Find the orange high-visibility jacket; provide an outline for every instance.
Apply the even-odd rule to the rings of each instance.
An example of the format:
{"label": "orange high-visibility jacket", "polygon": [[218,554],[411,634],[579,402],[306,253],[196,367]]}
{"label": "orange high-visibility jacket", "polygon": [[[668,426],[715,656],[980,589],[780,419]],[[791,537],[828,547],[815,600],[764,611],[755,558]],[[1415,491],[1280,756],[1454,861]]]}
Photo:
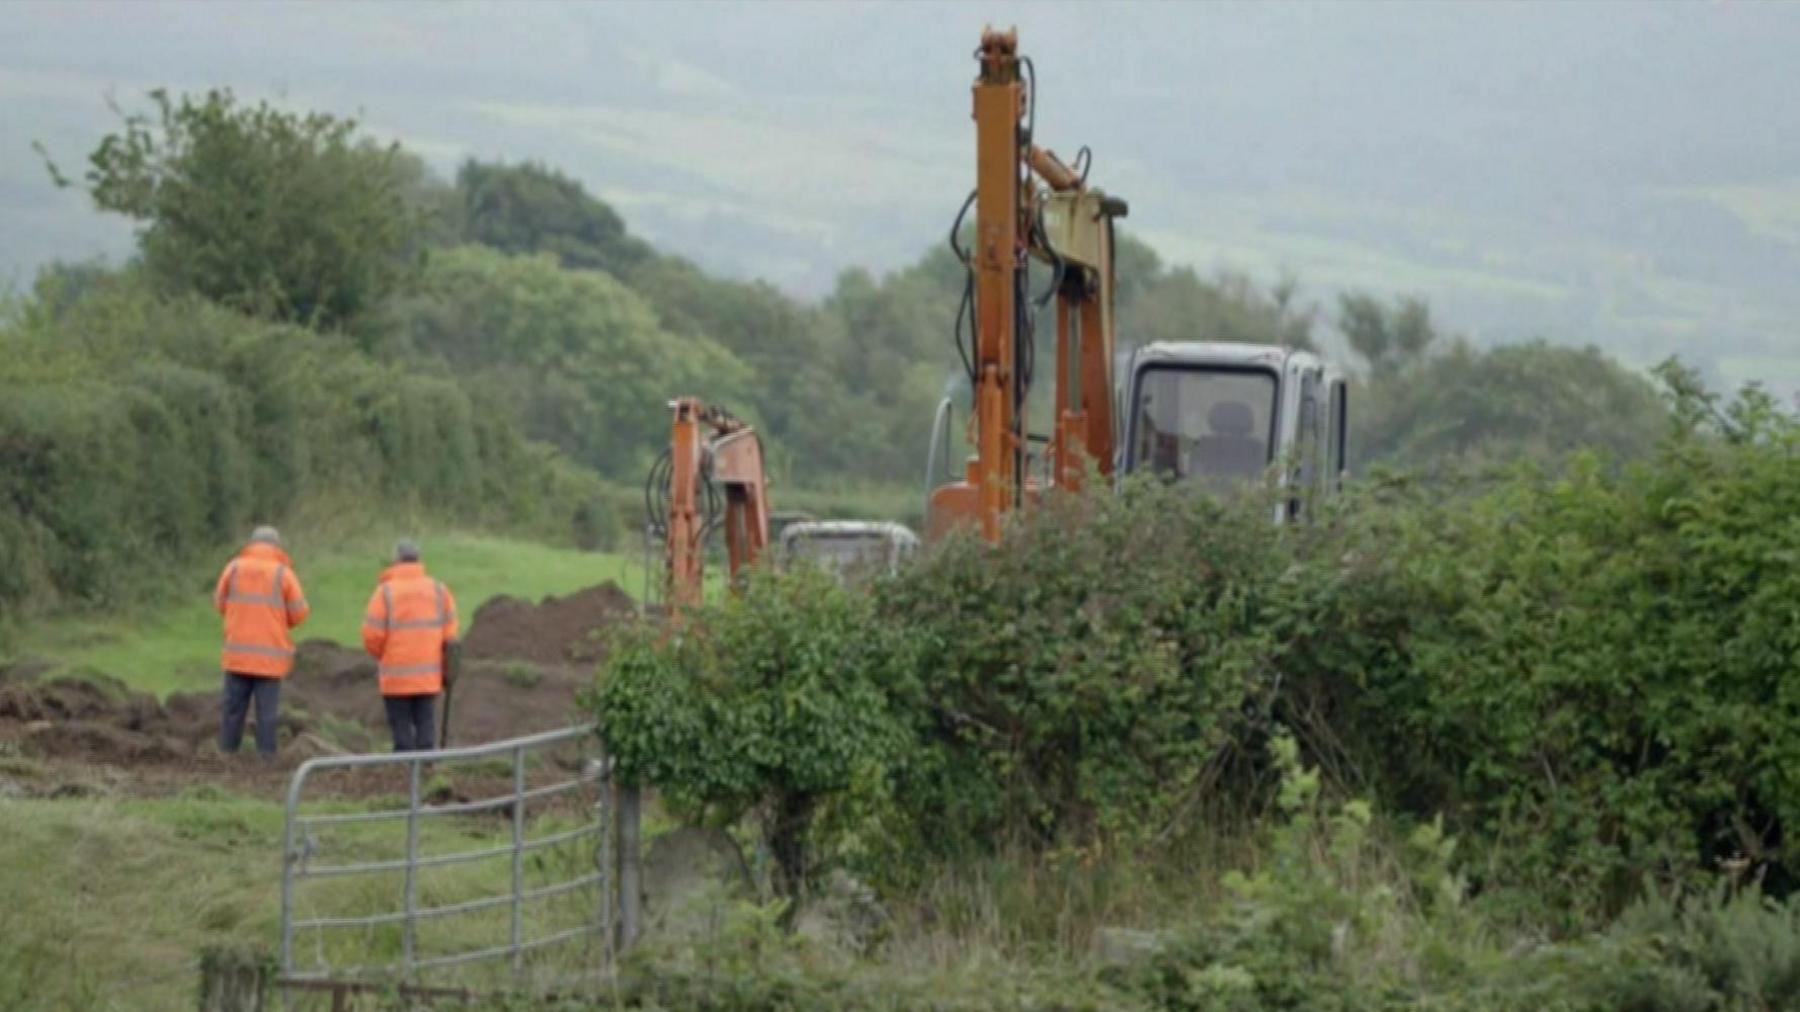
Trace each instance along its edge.
{"label": "orange high-visibility jacket", "polygon": [[442,690],[444,647],[458,640],[459,628],[454,597],[444,584],[428,576],[421,563],[398,563],[385,570],[366,610],[363,639],[367,652],[377,659],[381,695],[386,696],[434,695]]}
{"label": "orange high-visibility jacket", "polygon": [[283,678],[291,671],[295,653],[289,630],[300,625],[310,613],[302,588],[287,554],[271,544],[254,543],[243,549],[221,574],[214,591],[214,604],[224,619],[225,642],[222,653],[222,667],[229,672],[256,677]]}

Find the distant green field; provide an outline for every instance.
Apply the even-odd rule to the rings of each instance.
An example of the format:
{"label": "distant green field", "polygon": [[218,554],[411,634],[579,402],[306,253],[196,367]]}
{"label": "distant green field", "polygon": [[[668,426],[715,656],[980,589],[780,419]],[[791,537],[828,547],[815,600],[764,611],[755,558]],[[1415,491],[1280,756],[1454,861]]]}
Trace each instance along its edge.
{"label": "distant green field", "polygon": [[[53,659],[69,667],[85,667],[113,675],[135,688],[164,696],[175,691],[216,688],[221,627],[207,588],[196,587],[188,603],[119,622],[87,615],[54,620],[23,630],[15,654]],[[561,595],[610,579],[638,598],[645,588],[642,556],[588,552],[482,535],[444,534],[422,540],[428,571],[445,581],[456,594],[465,623],[485,600],[503,594],[534,601],[546,595]],[[313,613],[296,634],[299,639],[322,638],[348,644],[358,643],[365,604],[387,559],[388,544],[367,538],[316,553],[294,546],[295,563]]]}

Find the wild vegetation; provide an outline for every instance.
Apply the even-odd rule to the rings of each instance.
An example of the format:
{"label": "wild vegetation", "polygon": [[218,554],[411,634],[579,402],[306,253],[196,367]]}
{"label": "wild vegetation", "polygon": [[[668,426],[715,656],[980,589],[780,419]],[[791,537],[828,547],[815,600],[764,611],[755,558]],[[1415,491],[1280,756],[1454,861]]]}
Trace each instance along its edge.
{"label": "wild vegetation", "polygon": [[[1788,898],[1796,871],[1793,576],[1800,424],[1754,391],[1722,402],[1673,364],[1654,383],[1596,351],[1537,342],[1482,347],[1442,329],[1423,301],[1348,294],[1327,312],[1298,287],[1171,266],[1123,236],[1119,316],[1124,341],[1215,339],[1351,349],[1360,482],[1307,526],[1274,528],[1256,497],[1224,503],[1144,481],[1118,495],[1062,500],[1019,524],[1000,548],[959,540],[863,593],[805,572],[756,580],[683,631],[619,643],[593,699],[620,764],[685,818],[753,829],[774,867],[772,905],[739,905],[706,945],[647,950],[613,1000],[641,1008],[1788,1009],[1800,991],[1800,912]],[[365,516],[597,548],[634,546],[642,469],[659,449],[669,396],[696,393],[751,417],[767,437],[781,507],[915,519],[926,427],[958,364],[951,337],[963,270],[944,249],[883,277],[850,269],[818,304],[758,284],[718,279],[644,241],[577,182],[545,166],[467,163],[448,181],[350,123],[213,94],[154,99],[96,147],[77,185],[140,225],[140,255],[128,265],[57,265],[0,315],[0,623],[116,620],[118,609],[198,594],[186,580],[253,524]],[[789,933],[840,872],[879,892],[886,925],[849,952]],[[29,950],[0,951],[0,984],[27,981],[62,950],[41,930]],[[1140,930],[1135,956],[1103,968],[1085,957],[1116,926]],[[63,832],[33,810],[15,865]],[[223,852],[247,839],[229,827],[195,835]],[[228,928],[256,919],[227,904]]]}
{"label": "wild vegetation", "polygon": [[[152,93],[148,113],[132,113],[90,153],[83,174],[50,168],[56,181],[86,188],[98,207],[140,222],[141,256],[123,268],[55,267],[0,317],[0,479],[18,486],[0,536],[0,602],[37,611],[140,594],[125,578],[236,536],[250,517],[279,519],[315,501],[423,504],[441,516],[607,546],[637,527],[635,483],[659,445],[665,400],[681,391],[699,394],[753,418],[768,439],[782,494],[806,503],[846,503],[916,520],[916,481],[932,410],[956,370],[951,324],[963,283],[960,265],[942,248],[883,278],[849,269],[822,304],[801,303],[764,284],[719,280],[631,235],[615,211],[549,167],[468,162],[451,182],[436,180],[417,158],[332,115],[295,113],[214,90],[198,97]],[[1363,460],[1428,465],[1448,457],[1561,457],[1585,445],[1641,456],[1662,426],[1661,411],[1647,383],[1601,355],[1538,343],[1479,350],[1439,332],[1422,303],[1349,295],[1334,321],[1369,367],[1357,444]],[[1317,344],[1323,316],[1290,279],[1266,289],[1239,275],[1210,278],[1167,265],[1127,235],[1121,248],[1120,330],[1127,343],[1187,338]]]}
{"label": "wild vegetation", "polygon": [[[847,868],[904,905],[936,910],[892,945],[948,935],[953,951],[993,945],[1004,958],[1036,964],[1043,947],[1083,952],[1104,923],[1166,931],[1134,969],[1100,976],[1094,1008],[1130,998],[1156,1008],[1693,1008],[1791,1008],[1800,998],[1794,879],[1794,726],[1784,701],[1794,680],[1790,514],[1800,496],[1800,422],[1753,391],[1725,404],[1673,368],[1664,375],[1673,422],[1650,459],[1615,468],[1587,456],[1552,474],[1529,464],[1455,495],[1402,479],[1366,485],[1304,528],[1274,528],[1256,499],[1228,505],[1147,483],[1113,497],[1070,500],[1022,521],[1001,546],[956,542],[865,594],[802,577],[756,584],[677,640],[644,637],[615,652],[593,704],[622,765],[695,818],[754,816],[795,897]],[[998,927],[969,907],[1009,902],[1003,869],[1057,883],[1010,896],[1018,923]]]}

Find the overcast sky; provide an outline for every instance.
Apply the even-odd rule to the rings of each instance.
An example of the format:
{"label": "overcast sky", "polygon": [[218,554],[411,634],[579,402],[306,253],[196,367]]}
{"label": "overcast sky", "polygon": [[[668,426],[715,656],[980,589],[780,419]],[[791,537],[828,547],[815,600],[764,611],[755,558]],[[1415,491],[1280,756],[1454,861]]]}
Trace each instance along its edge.
{"label": "overcast sky", "polygon": [[983,23],[1016,24],[1041,77],[1040,139],[1069,156],[1083,143],[1096,150],[1093,181],[1131,200],[1130,227],[1174,262],[1273,279],[1290,272],[1325,309],[1344,287],[1424,295],[1445,322],[1485,342],[1530,337],[1602,345],[1640,366],[1676,352],[1730,381],[1762,378],[1781,390],[1800,389],[1800,6],[1715,2],[1634,4],[793,4],[7,4],[0,36],[0,281],[20,285],[46,260],[127,255],[130,228],[93,212],[80,194],[53,191],[30,142],[40,140],[69,168],[113,124],[107,97],[137,108],[146,89],[229,86],[244,96],[349,114],[420,153],[447,175],[465,158],[547,161],[615,204],[636,232],[717,270],[816,297],[847,266],[892,270],[940,240],[974,173],[968,90]]}

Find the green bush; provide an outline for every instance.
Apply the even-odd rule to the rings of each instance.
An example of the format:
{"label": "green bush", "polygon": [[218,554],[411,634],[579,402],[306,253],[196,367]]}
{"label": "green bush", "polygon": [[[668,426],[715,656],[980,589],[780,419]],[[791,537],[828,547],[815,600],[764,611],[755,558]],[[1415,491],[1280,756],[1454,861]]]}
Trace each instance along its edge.
{"label": "green bush", "polygon": [[668,400],[690,394],[736,406],[749,378],[744,366],[711,340],[696,335],[679,339],[662,329],[650,304],[610,275],[597,271],[564,269],[549,255],[510,256],[478,245],[437,250],[427,264],[413,294],[391,308],[391,328],[421,360],[445,363],[470,382],[496,393],[492,406],[532,437],[557,446],[575,460],[611,474],[636,476],[668,438]]}
{"label": "green bush", "polygon": [[1107,835],[1136,835],[1165,829],[1191,792],[1211,789],[1224,749],[1244,738],[1266,707],[1285,614],[1302,588],[1282,576],[1294,546],[1254,508],[1226,508],[1211,500],[1184,498],[1161,486],[1144,484],[1118,496],[1056,502],[1015,529],[998,550],[970,538],[953,542],[877,591],[882,624],[905,629],[916,650],[915,686],[908,710],[921,748],[913,763],[896,774],[899,803],[917,817],[914,844],[928,846],[994,839],[1080,844]]}
{"label": "green bush", "polygon": [[[1288,726],[1333,783],[1421,820],[1439,816],[1466,841],[1466,870],[1487,904],[1522,890],[1535,917],[1545,900],[1569,924],[1625,906],[1646,881],[1697,882],[1726,864],[1748,863],[1777,891],[1790,889],[1800,853],[1800,724],[1792,704],[1800,681],[1799,569],[1800,425],[1754,393],[1726,406],[1676,385],[1675,416],[1686,420],[1653,461],[1619,470],[1581,459],[1556,478],[1520,468],[1485,489],[1453,495],[1400,482],[1363,487],[1298,528],[1269,525],[1265,501],[1223,504],[1156,486],[1052,503],[1016,525],[998,548],[968,540],[946,543],[852,609],[882,653],[836,653],[838,639],[815,643],[849,685],[869,686],[906,730],[904,747],[882,751],[862,824],[844,835],[887,849],[880,873],[903,879],[920,854],[1144,846],[1200,828],[1201,801],[1256,813],[1272,801],[1261,743],[1273,726]],[[767,591],[727,609],[736,627],[806,630],[795,598]],[[674,729],[715,703],[706,695],[666,696],[656,726]],[[768,785],[758,767],[730,764],[736,793],[752,797]],[[759,662],[767,679],[808,649],[787,640]],[[613,734],[640,735],[637,712],[611,714]],[[727,673],[736,660],[723,653],[707,663]]]}
{"label": "green bush", "polygon": [[1301,766],[1294,742],[1278,738],[1274,751],[1280,798],[1257,871],[1225,876],[1230,899],[1178,929],[1143,963],[1105,974],[1112,983],[1158,1009],[1342,1009],[1432,1008],[1502,1012],[1551,1009],[1577,1012],[1800,1009],[1800,903],[1772,901],[1756,886],[1740,889],[1724,882],[1704,893],[1650,891],[1604,930],[1558,944],[1522,932],[1509,937],[1464,901],[1464,882],[1451,869],[1453,844],[1434,823],[1420,826],[1400,845],[1382,840],[1382,820],[1361,800],[1332,805],[1321,795],[1317,771]]}
{"label": "green bush", "polygon": [[892,710],[893,679],[906,665],[888,638],[880,634],[869,599],[843,590],[823,574],[804,572],[780,581],[762,574],[750,580],[742,596],[709,610],[672,635],[645,629],[615,647],[593,703],[609,746],[626,781],[656,785],[664,800],[690,816],[708,815],[730,822],[753,810],[760,816],[784,894],[798,893],[805,881],[810,854],[808,837],[821,804],[851,795],[892,763],[905,735]]}
{"label": "green bush", "polygon": [[1796,557],[1800,534],[1789,518],[1800,501],[1796,424],[1753,395],[1718,417],[1738,419],[1678,433],[1654,463],[1611,474],[1593,461],[1556,479],[1524,475],[1448,516],[1428,512],[1395,533],[1381,583],[1407,611],[1398,662],[1373,667],[1356,688],[1364,764],[1399,802],[1415,810],[1441,808],[1490,843],[1482,874],[1498,881],[1526,882],[1574,906],[1613,908],[1637,890],[1645,874],[1678,881],[1741,859],[1768,873],[1772,885],[1789,889],[1799,851],[1794,843],[1800,728],[1790,704],[1800,671],[1800,630],[1791,619],[1800,579],[1785,561]]}
{"label": "green bush", "polygon": [[42,613],[65,603],[120,604],[165,587],[170,569],[238,537],[254,522],[296,516],[309,501],[362,500],[368,510],[409,508],[432,515],[571,539],[582,522],[592,543],[609,540],[615,525],[596,479],[524,440],[505,415],[449,375],[370,359],[340,337],[257,321],[191,297],[165,300],[127,274],[93,281],[77,300],[40,298],[0,322],[0,502],[0,611]]}

